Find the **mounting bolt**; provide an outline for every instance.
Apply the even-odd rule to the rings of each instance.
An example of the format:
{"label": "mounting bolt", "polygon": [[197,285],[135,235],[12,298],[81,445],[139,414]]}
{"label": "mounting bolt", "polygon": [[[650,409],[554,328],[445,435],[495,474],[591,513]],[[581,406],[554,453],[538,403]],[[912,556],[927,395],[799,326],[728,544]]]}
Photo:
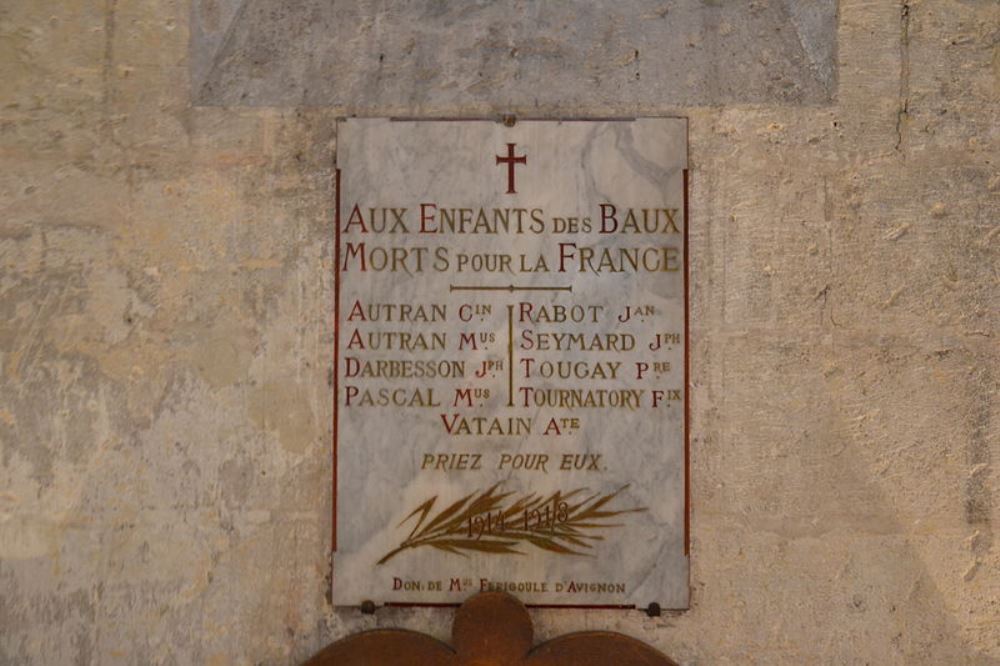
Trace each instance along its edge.
{"label": "mounting bolt", "polygon": [[661,616],[661,608],[659,604],[655,602],[650,603],[646,610],[647,615],[650,617],[657,617]]}
{"label": "mounting bolt", "polygon": [[376,606],[374,602],[370,600],[366,600],[361,603],[360,609],[363,614],[370,615],[374,614],[376,611]]}

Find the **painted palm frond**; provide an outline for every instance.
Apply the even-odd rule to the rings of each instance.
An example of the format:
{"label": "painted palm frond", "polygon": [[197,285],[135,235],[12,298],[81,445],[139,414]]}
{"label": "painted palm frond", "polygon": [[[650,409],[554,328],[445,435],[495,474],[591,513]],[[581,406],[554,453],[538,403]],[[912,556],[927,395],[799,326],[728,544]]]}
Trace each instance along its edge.
{"label": "painted palm frond", "polygon": [[377,564],[383,564],[405,550],[426,547],[447,553],[465,556],[472,553],[521,555],[526,545],[559,555],[589,556],[595,542],[604,540],[601,531],[622,527],[622,522],[608,522],[626,514],[644,511],[643,507],[611,509],[610,504],[627,486],[610,493],[586,495],[583,487],[567,492],[557,491],[546,497],[530,493],[515,498],[513,492],[502,492],[500,483],[483,490],[472,493],[433,513],[439,498],[434,496],[419,505],[405,517],[398,527],[414,523],[406,539],[379,560]]}

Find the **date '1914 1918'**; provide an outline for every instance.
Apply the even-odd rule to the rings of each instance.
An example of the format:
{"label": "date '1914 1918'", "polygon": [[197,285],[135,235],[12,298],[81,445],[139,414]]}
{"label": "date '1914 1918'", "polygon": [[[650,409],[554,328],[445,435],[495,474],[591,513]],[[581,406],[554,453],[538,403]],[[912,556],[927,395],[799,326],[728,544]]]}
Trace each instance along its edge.
{"label": "date '1914 1918'", "polygon": [[470,516],[467,522],[467,533],[469,538],[479,539],[486,535],[493,535],[511,532],[551,531],[558,525],[568,521],[570,514],[568,502],[552,500],[552,502],[540,507],[526,509],[512,517],[502,510],[494,512],[487,512]]}

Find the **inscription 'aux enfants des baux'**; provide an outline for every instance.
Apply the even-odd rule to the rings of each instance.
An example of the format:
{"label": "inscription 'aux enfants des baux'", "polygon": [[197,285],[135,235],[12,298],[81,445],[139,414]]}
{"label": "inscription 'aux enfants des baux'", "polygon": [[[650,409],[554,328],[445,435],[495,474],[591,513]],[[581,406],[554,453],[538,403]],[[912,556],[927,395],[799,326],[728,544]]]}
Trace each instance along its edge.
{"label": "inscription 'aux enfants des baux'", "polygon": [[[679,234],[677,208],[631,208],[605,201],[594,213],[552,214],[541,208],[477,208],[448,205],[437,202],[421,202],[418,208],[375,206],[358,203],[353,206],[344,228],[345,240],[342,268],[344,272],[386,271],[413,274],[431,270],[437,272],[509,274],[542,272],[573,273],[678,272],[681,268],[681,249],[678,244],[665,242],[670,236]],[[444,235],[553,235],[567,238],[556,242],[550,253],[533,254],[494,252],[470,254],[455,251],[448,245],[418,245],[393,243],[392,236],[416,234],[426,238]],[[628,247],[602,248],[579,239],[588,235],[633,234],[647,242]],[[365,240],[378,235],[379,241]]]}
{"label": "inscription 'aux enfants des baux'", "polygon": [[[552,253],[531,255],[496,252],[471,254],[454,252],[450,245],[399,245],[387,239],[377,243],[364,240],[346,242],[342,270],[405,272],[411,274],[425,271],[487,273],[581,272],[602,273],[680,271],[680,246],[655,238],[650,242],[630,247],[600,248],[569,239],[596,234],[679,235],[677,208],[633,208],[609,202],[601,202],[594,213],[552,214],[539,207],[497,207],[489,208],[449,205],[438,202],[421,202],[416,210],[370,202],[359,202],[352,206],[343,232],[349,236],[375,234],[382,236],[414,233],[426,236],[450,234],[517,235],[527,234],[565,236],[568,240],[558,242]],[[516,165],[527,164],[527,155],[515,156],[516,144],[508,142],[506,156],[495,155],[496,164],[506,167],[507,194],[516,194]]]}

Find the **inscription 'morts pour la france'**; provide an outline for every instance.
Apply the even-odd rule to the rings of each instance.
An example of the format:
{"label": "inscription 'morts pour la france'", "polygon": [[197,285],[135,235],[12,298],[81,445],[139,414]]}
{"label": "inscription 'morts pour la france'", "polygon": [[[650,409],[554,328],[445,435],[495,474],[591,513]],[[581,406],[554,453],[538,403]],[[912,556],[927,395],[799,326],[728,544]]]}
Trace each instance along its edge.
{"label": "inscription 'morts pour la france'", "polygon": [[688,601],[687,509],[687,294],[686,121],[666,118],[625,121],[530,122],[345,120],[338,127],[336,269],[334,601],[338,603],[456,603],[479,590],[505,590],[532,604],[687,607]]}

